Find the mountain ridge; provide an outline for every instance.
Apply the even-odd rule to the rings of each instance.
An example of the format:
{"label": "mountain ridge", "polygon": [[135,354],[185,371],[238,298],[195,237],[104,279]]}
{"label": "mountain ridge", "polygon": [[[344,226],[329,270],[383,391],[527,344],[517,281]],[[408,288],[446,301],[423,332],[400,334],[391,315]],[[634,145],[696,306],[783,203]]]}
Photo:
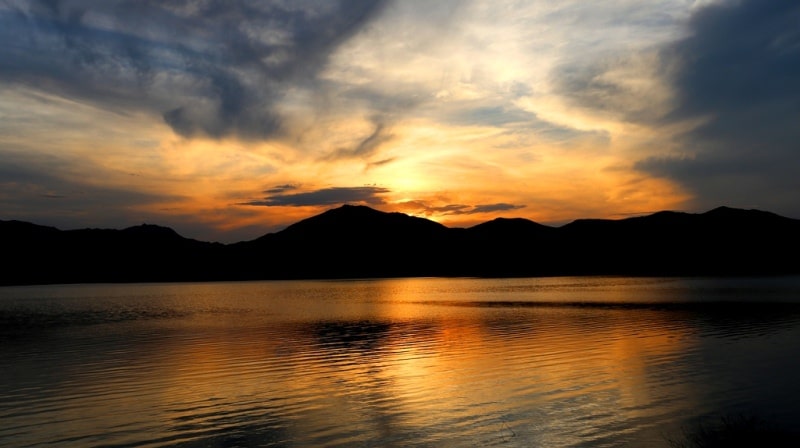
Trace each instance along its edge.
{"label": "mountain ridge", "polygon": [[572,275],[767,275],[800,274],[800,264],[794,255],[800,251],[800,221],[770,212],[720,207],[701,213],[666,211],[619,219],[579,219],[558,227],[544,225],[525,218],[498,218],[466,228],[448,227],[434,221],[397,212],[385,212],[361,205],[344,205],[296,222],[282,230],[250,240],[227,244],[187,239],[169,227],[147,224],[120,229],[87,229],[63,230],[21,221],[0,221],[0,242],[11,265],[0,274],[0,284],[169,281],[195,281],[432,276],[466,276],[489,277]]}

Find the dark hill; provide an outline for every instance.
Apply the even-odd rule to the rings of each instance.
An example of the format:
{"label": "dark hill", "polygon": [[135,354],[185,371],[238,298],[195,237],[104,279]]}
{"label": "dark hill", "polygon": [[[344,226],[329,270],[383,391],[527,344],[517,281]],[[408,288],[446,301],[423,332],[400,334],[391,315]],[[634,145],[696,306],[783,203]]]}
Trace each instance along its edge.
{"label": "dark hill", "polygon": [[216,277],[218,272],[210,260],[221,255],[224,245],[197,241],[182,237],[169,228],[151,225],[142,225],[121,230],[105,229],[84,229],[64,231],[27,223],[23,224],[11,221],[0,221],[0,237],[6,266],[0,277],[1,284],[170,281],[204,280]]}
{"label": "dark hill", "polygon": [[0,221],[0,241],[6,261],[0,284],[323,278],[347,278],[421,276],[662,275],[753,275],[800,274],[800,221],[761,211],[722,207],[700,214],[663,211],[646,216],[615,220],[577,220],[561,227],[549,227],[524,219],[497,219],[469,228],[448,228],[436,222],[399,213],[386,213],[367,207],[346,205],[296,223],[279,232],[268,234],[254,240],[227,245],[186,239],[167,227],[143,225],[120,230],[88,229],[67,231],[16,221]]}
{"label": "dark hill", "polygon": [[238,248],[245,260],[254,253],[279,255],[240,267],[240,272],[250,272],[246,277],[313,278],[423,276],[440,267],[441,250],[449,246],[449,228],[435,222],[399,213],[384,213],[365,206],[346,205],[298,222],[277,233],[266,235],[251,242],[240,243]]}
{"label": "dark hill", "polygon": [[288,227],[280,233],[284,235],[321,236],[338,236],[345,235],[357,237],[363,237],[365,233],[369,235],[382,236],[389,232],[399,235],[409,235],[432,234],[445,231],[446,227],[436,222],[395,212],[391,213],[382,212],[366,206],[343,205],[341,207],[329,210],[321,214],[298,222]]}
{"label": "dark hill", "polygon": [[757,210],[744,210],[721,207],[702,214],[662,212],[647,216],[617,220],[579,220],[561,227],[563,243],[571,252],[582,254],[581,260],[563,264],[578,273],[665,275],[734,275],[795,273],[800,267],[787,251],[800,249],[800,221]]}
{"label": "dark hill", "polygon": [[469,266],[462,266],[462,270],[470,272],[470,275],[491,276],[525,276],[534,271],[539,275],[548,275],[554,273],[553,266],[544,254],[557,250],[558,229],[520,218],[498,218],[466,229],[459,244],[465,249],[464,260],[470,260]]}
{"label": "dark hill", "polygon": [[552,234],[555,230],[555,228],[543,225],[527,219],[521,218],[497,218],[495,219],[469,228],[470,233],[477,236],[489,236],[509,233],[513,235],[531,235],[535,236]]}

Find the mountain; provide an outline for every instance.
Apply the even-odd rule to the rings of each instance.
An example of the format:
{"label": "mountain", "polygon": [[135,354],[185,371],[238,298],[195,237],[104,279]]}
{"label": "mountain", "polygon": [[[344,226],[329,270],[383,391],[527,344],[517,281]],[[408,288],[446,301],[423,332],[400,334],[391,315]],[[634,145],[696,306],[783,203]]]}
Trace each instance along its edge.
{"label": "mountain", "polygon": [[[384,213],[365,206],[346,205],[296,223],[277,233],[266,235],[253,241],[238,244],[239,259],[249,260],[245,265],[240,265],[239,272],[248,272],[247,278],[321,278],[420,276],[428,275],[434,270],[439,271],[439,251],[448,247],[450,229],[436,222],[399,213]],[[263,254],[265,258],[249,263],[253,254]]]}
{"label": "mountain", "polygon": [[560,227],[542,225],[529,220],[500,218],[468,228],[450,228],[429,220],[398,213],[386,213],[364,206],[345,205],[298,222],[279,232],[267,234],[255,240],[226,245],[187,239],[168,228],[146,224],[121,230],[101,229],[62,230],[19,221],[0,221],[0,245],[8,262],[0,277],[0,284],[230,280],[439,276],[652,275],[767,275],[800,274],[800,221],[768,212],[721,207],[699,214],[666,211],[619,220],[580,219]]}

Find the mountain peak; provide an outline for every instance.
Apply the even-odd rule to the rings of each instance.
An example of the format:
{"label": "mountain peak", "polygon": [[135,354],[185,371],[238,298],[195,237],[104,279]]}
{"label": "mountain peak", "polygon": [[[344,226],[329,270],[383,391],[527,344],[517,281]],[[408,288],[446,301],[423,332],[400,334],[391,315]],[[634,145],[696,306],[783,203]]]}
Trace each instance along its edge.
{"label": "mountain peak", "polygon": [[524,231],[534,231],[542,229],[549,229],[553,228],[525,218],[507,218],[499,217],[492,220],[470,227],[471,230],[476,231],[501,231],[505,230]]}
{"label": "mountain peak", "polygon": [[342,204],[341,206],[330,209],[322,213],[321,215],[333,215],[356,216],[375,216],[389,214],[391,213],[381,211],[365,205]]}
{"label": "mountain peak", "polygon": [[336,235],[348,235],[354,237],[377,237],[386,238],[393,234],[415,233],[423,229],[432,230],[443,230],[447,228],[436,222],[422,218],[415,217],[399,212],[383,212],[364,205],[355,205],[345,204],[291,225],[277,234],[290,235],[311,234],[329,236]]}

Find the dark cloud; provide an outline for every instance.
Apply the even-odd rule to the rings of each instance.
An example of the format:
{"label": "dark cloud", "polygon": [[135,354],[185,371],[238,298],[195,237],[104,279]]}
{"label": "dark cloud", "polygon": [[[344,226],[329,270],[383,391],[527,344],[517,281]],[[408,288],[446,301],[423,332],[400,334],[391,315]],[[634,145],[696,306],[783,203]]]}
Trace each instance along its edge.
{"label": "dark cloud", "polygon": [[429,212],[448,215],[453,214],[467,214],[471,208],[471,206],[462,204],[451,204],[443,206],[425,206],[426,211]]}
{"label": "dark cloud", "polygon": [[520,209],[526,207],[523,205],[517,205],[505,203],[498,203],[494,204],[476,205],[469,213],[488,213],[500,211],[506,211]]}
{"label": "dark cloud", "polygon": [[0,47],[0,81],[19,83],[69,97],[95,102],[112,109],[136,107],[163,115],[165,122],[181,135],[203,134],[214,137],[233,135],[246,138],[266,138],[282,130],[282,119],[275,106],[289,87],[313,84],[316,76],[334,50],[367,23],[381,8],[383,0],[311,1],[184,0],[167,2],[128,0],[110,0],[101,2],[40,0],[13,4],[0,12],[0,37],[6,44]]}
{"label": "dark cloud", "polygon": [[689,23],[690,36],[664,49],[664,57],[668,63],[677,64],[679,68],[673,79],[674,84],[679,90],[680,104],[674,113],[676,117],[714,115],[716,122],[733,118],[767,106],[797,106],[800,65],[800,4],[792,0],[772,0],[767,2],[756,0],[745,0],[737,2],[713,4],[697,12]]}
{"label": "dark cloud", "polygon": [[385,204],[381,195],[391,191],[381,187],[365,186],[363,187],[334,187],[298,193],[286,194],[278,193],[269,195],[262,199],[246,202],[238,205],[263,206],[312,206],[335,205],[349,203],[360,203],[372,205],[376,205]]}
{"label": "dark cloud", "polygon": [[299,187],[298,185],[288,184],[280,185],[271,188],[264,191],[264,193],[269,194],[281,194],[286,192],[298,189]]}
{"label": "dark cloud", "polygon": [[646,172],[679,181],[697,196],[695,207],[705,209],[719,205],[727,205],[767,209],[800,218],[800,202],[796,193],[800,190],[800,176],[796,173],[800,163],[800,4],[795,0],[745,0],[737,2],[714,4],[698,11],[689,22],[689,36],[665,48],[662,54],[665,67],[674,68],[671,81],[678,94],[678,104],[665,121],[672,122],[704,118],[704,123],[685,134],[680,141],[689,156],[677,158],[663,157],[640,161],[636,167]]}

